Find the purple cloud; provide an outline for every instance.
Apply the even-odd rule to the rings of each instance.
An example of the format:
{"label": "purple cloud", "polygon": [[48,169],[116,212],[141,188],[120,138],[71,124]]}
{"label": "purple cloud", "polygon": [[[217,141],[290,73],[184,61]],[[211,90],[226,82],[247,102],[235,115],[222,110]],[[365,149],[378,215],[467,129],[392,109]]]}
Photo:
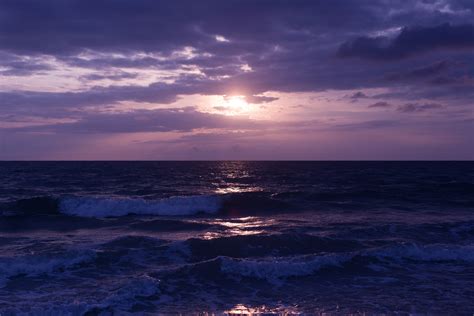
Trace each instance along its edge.
{"label": "purple cloud", "polygon": [[20,132],[41,132],[64,133],[88,133],[92,134],[103,133],[128,133],[151,132],[169,132],[173,131],[186,132],[201,128],[214,129],[218,128],[247,129],[263,128],[269,125],[268,122],[252,120],[246,118],[207,113],[198,111],[192,107],[187,108],[146,110],[137,110],[125,112],[113,113],[91,113],[84,115],[75,122],[69,123],[60,123],[28,127],[12,128],[5,130]]}
{"label": "purple cloud", "polygon": [[392,104],[389,103],[384,101],[379,101],[381,102],[377,102],[372,104],[367,107],[371,108],[387,108],[392,107]]}
{"label": "purple cloud", "polygon": [[470,49],[474,48],[474,25],[470,24],[454,25],[447,23],[430,27],[424,27],[420,26],[414,27],[406,27],[394,38],[390,38],[385,36],[371,37],[363,36],[344,43],[340,46],[338,53],[339,57],[355,57],[378,60],[393,60],[405,58],[414,55],[438,49]]}
{"label": "purple cloud", "polygon": [[410,103],[406,103],[408,104],[404,104],[397,107],[397,111],[399,112],[406,113],[421,112],[443,108],[443,106],[439,104],[433,103],[422,104]]}
{"label": "purple cloud", "polygon": [[[185,134],[187,142],[229,138],[238,142],[242,135],[234,134],[235,130],[251,131],[261,137],[260,145],[265,144],[266,131],[295,133],[293,140],[274,144],[289,149],[289,143],[304,137],[308,143],[319,137],[314,131],[324,131],[329,140],[342,131],[366,132],[374,129],[403,134],[407,126],[417,126],[424,119],[439,119],[448,126],[459,124],[459,116],[471,118],[474,95],[474,63],[472,56],[474,45],[474,3],[462,0],[445,0],[441,9],[438,2],[366,0],[300,1],[205,0],[201,1],[180,0],[169,2],[147,0],[121,1],[45,0],[0,0],[0,127],[2,133],[15,134],[27,143],[29,134],[32,142],[41,143],[30,135],[42,133],[67,138],[88,133],[106,135],[149,133],[163,134],[170,133]],[[214,96],[228,96],[243,95],[254,119],[206,113],[211,108],[226,113],[226,107],[219,104],[204,104]],[[393,109],[389,111],[367,111],[367,107]],[[427,115],[398,115],[394,113],[431,113]],[[426,126],[426,130],[435,130],[438,123]],[[182,108],[183,104],[197,104],[194,108]],[[356,101],[364,104],[363,109],[354,105]],[[340,138],[330,146],[342,144]],[[396,121],[389,114],[399,117]]]}

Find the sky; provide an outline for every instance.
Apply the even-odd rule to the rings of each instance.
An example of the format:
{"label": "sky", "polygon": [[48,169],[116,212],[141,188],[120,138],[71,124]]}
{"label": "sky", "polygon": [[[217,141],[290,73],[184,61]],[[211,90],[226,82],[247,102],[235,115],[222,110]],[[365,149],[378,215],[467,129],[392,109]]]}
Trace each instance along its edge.
{"label": "sky", "polygon": [[228,0],[224,1],[86,0],[0,0],[0,160],[380,160],[474,160],[474,0],[338,0],[326,1]]}

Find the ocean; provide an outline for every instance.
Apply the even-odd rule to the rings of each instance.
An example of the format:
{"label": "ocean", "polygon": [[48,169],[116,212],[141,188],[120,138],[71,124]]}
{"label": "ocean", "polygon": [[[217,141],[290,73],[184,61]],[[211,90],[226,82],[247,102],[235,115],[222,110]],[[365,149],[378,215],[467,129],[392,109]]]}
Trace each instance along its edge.
{"label": "ocean", "polygon": [[0,162],[0,315],[153,315],[157,314],[278,315],[415,314],[472,315],[474,311],[474,162],[257,162],[223,161],[219,162]]}

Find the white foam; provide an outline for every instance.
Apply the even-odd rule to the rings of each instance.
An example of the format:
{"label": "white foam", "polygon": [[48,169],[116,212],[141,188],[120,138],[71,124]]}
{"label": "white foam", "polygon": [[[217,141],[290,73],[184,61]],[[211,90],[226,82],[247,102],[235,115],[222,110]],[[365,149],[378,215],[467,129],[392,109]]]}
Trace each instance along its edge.
{"label": "white foam", "polygon": [[167,216],[190,215],[200,213],[217,213],[221,207],[222,199],[217,195],[197,195],[195,196],[179,196],[156,200],[133,199],[127,198],[111,198],[89,197],[68,197],[60,199],[59,204],[59,211],[64,214],[85,217],[98,217],[96,218],[124,216],[130,214],[145,215],[163,215]]}

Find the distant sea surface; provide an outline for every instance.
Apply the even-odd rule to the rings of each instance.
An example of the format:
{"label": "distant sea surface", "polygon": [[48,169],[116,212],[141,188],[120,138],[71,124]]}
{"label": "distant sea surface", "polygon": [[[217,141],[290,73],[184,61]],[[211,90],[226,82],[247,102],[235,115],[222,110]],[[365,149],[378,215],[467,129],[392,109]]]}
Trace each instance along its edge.
{"label": "distant sea surface", "polygon": [[441,314],[472,315],[474,311],[474,162],[229,162],[0,162],[0,315],[86,315],[234,313],[299,314]]}

